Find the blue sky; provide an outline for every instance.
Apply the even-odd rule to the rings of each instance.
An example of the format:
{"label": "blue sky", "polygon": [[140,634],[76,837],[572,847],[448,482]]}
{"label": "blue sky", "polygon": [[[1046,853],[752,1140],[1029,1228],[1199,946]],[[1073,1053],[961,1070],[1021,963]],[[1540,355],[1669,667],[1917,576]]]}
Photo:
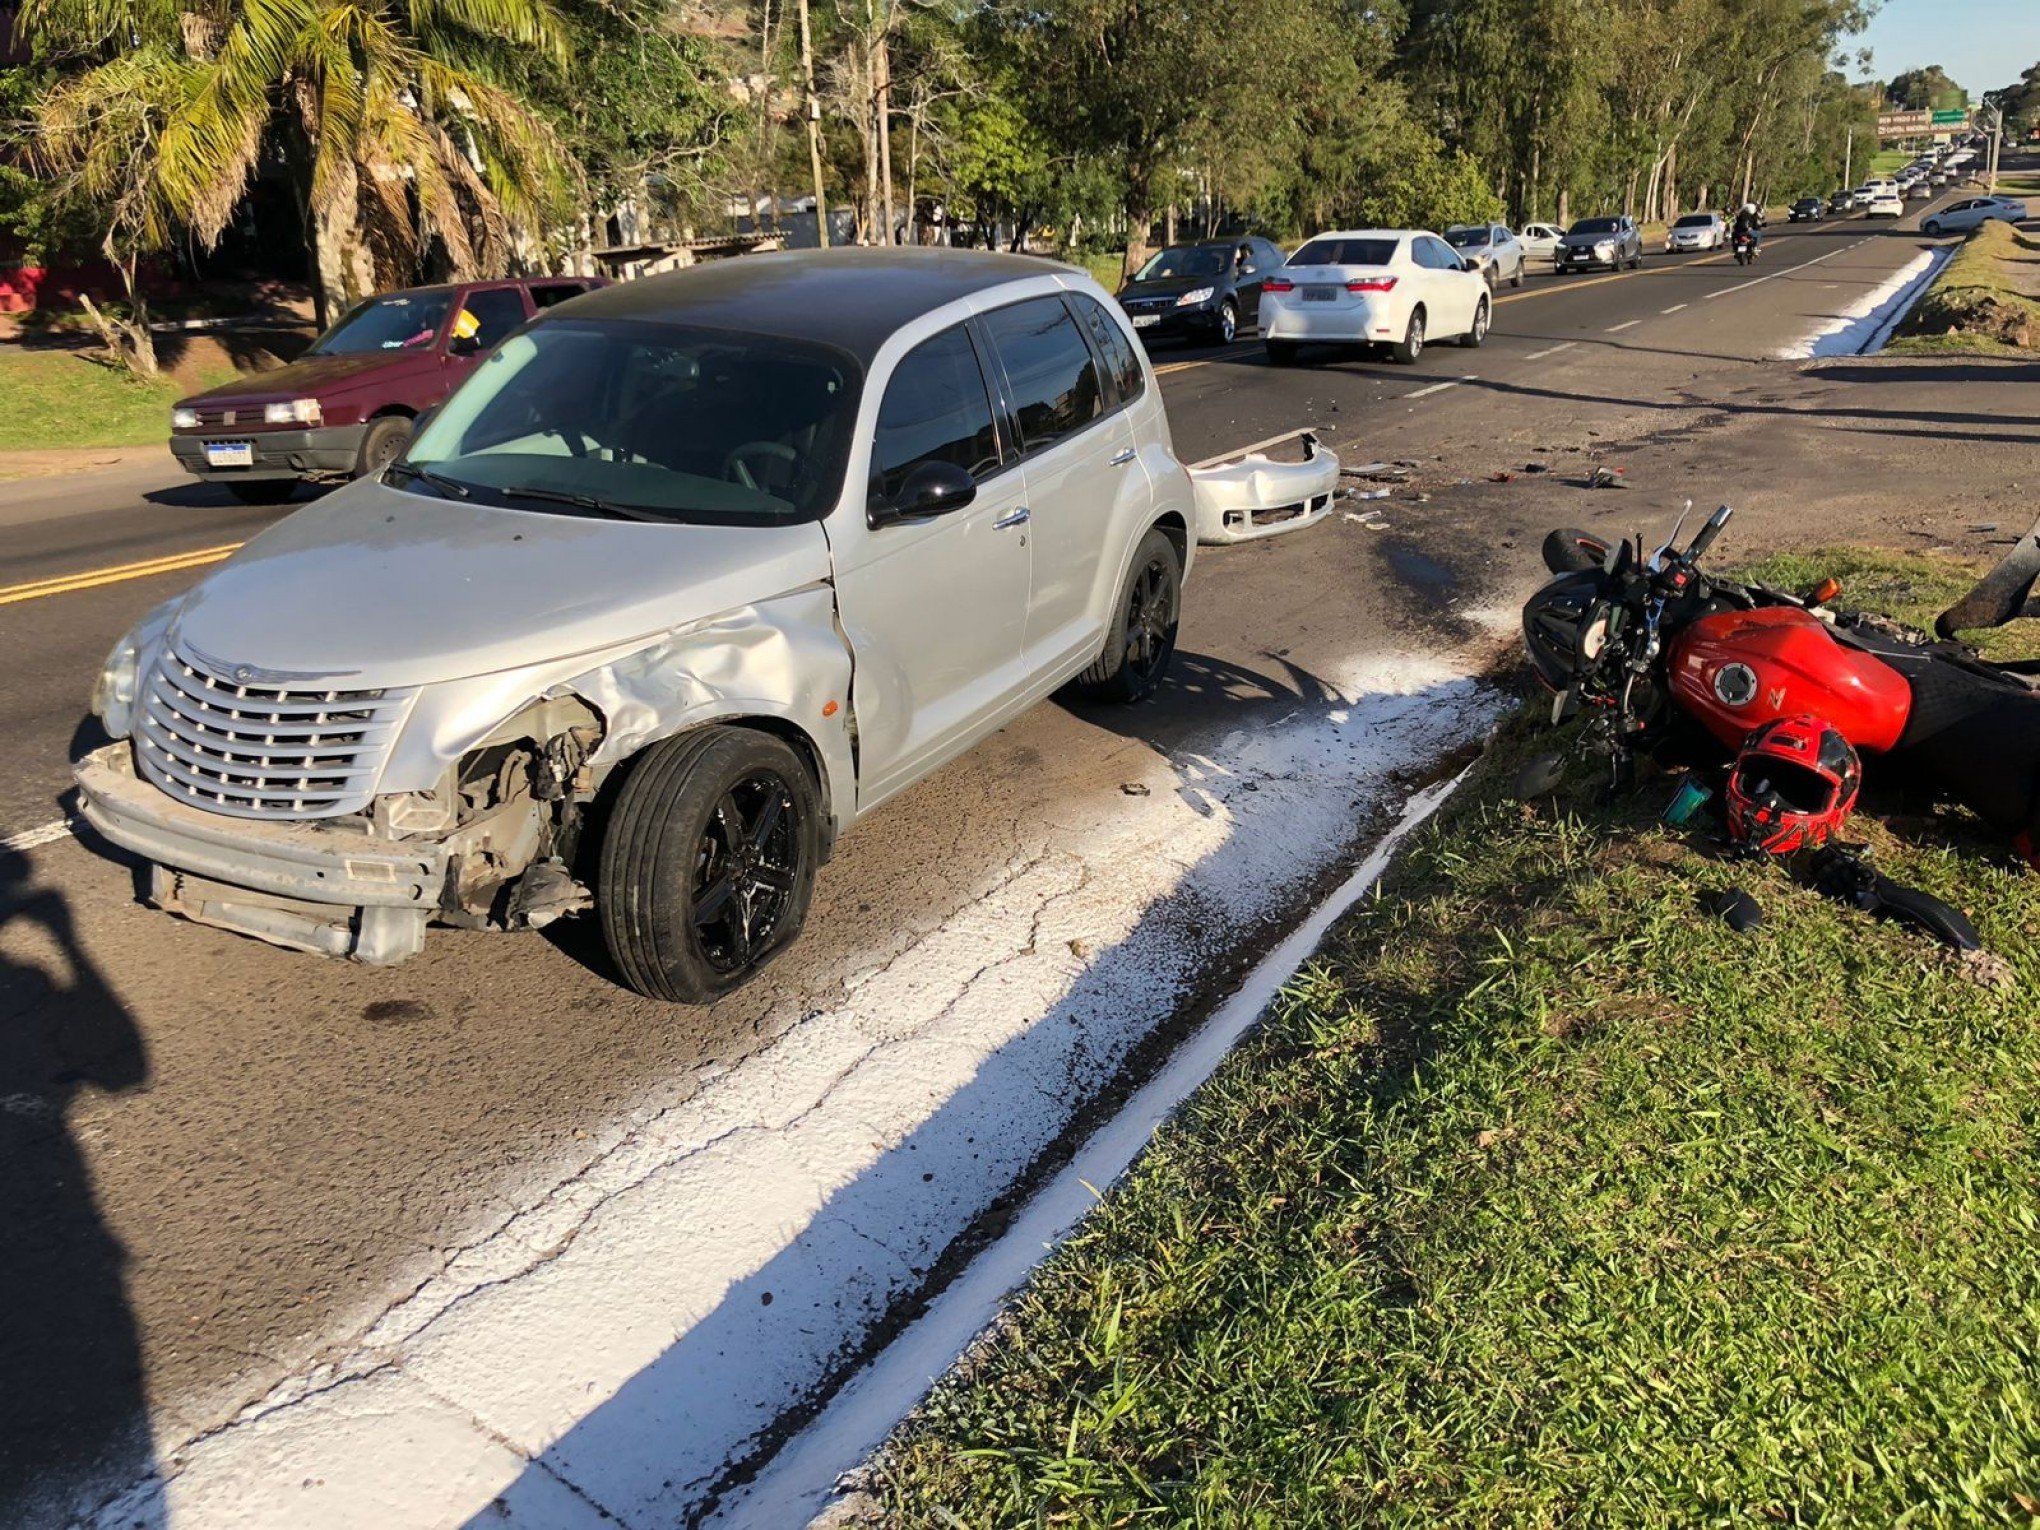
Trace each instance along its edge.
{"label": "blue sky", "polygon": [[1875,59],[1868,75],[1887,80],[1905,70],[1937,63],[1975,99],[1985,90],[2012,84],[2029,65],[2040,61],[2040,0],[1886,0],[1864,34],[1845,43],[1851,58],[1849,77],[1860,77],[1852,58],[1859,47],[1871,47]]}

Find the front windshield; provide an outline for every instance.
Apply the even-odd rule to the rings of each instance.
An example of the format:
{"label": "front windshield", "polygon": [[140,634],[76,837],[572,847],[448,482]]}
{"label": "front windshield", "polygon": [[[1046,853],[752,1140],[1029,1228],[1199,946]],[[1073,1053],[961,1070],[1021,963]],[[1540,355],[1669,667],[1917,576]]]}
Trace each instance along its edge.
{"label": "front windshield", "polygon": [[1230,247],[1194,246],[1169,248],[1158,253],[1139,269],[1134,278],[1135,282],[1220,276],[1228,270],[1232,252]]}
{"label": "front windshield", "polygon": [[1612,218],[1594,218],[1576,221],[1569,232],[1576,235],[1612,234],[1619,230],[1619,221]]}
{"label": "front windshield", "polygon": [[351,355],[429,347],[438,334],[452,298],[447,291],[391,295],[368,299],[353,308],[306,352],[312,355]]}
{"label": "front windshield", "polygon": [[457,389],[412,444],[396,480],[418,491],[557,513],[613,513],[644,519],[724,524],[775,524],[824,516],[839,494],[857,403],[859,375],[850,357],[818,345],[775,337],[689,327],[559,320],[542,324],[505,342]]}
{"label": "front windshield", "polygon": [[1701,228],[1710,227],[1715,220],[1713,214],[1693,214],[1682,217],[1673,225],[1677,228]]}
{"label": "front windshield", "polygon": [[1444,235],[1446,242],[1458,248],[1475,247],[1485,245],[1490,237],[1487,228],[1474,228],[1460,227],[1448,229]]}

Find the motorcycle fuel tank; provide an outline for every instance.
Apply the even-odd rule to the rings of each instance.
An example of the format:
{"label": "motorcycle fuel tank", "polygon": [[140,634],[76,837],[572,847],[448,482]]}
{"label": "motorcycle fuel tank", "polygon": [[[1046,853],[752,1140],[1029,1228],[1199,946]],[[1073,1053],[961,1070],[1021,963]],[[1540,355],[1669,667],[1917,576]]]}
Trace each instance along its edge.
{"label": "motorcycle fuel tank", "polygon": [[1782,716],[1811,714],[1829,721],[1858,749],[1882,753],[1895,745],[1905,727],[1911,704],[1911,687],[1900,673],[1871,655],[1838,642],[1822,622],[1804,610],[1790,607],[1762,607],[1752,610],[1719,613],[1696,620],[1673,640],[1669,669],[1676,701],[1732,751],[1759,725]]}

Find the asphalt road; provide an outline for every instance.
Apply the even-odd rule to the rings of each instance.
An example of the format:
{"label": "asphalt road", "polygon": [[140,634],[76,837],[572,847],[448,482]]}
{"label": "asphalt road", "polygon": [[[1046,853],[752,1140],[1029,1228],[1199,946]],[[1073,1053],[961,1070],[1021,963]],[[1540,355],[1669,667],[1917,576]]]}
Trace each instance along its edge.
{"label": "asphalt road", "polygon": [[[677,1099],[751,1058],[874,966],[938,933],[1056,833],[1063,806],[1135,777],[1156,758],[1191,760],[1240,730],[1321,702],[1321,682],[1359,651],[1444,655],[1471,665],[1502,649],[1542,531],[1559,519],[1628,530],[1637,500],[1570,488],[1589,463],[1652,464],[1652,520],[1682,492],[1735,494],[1736,453],[1707,454],[1706,432],[1782,418],[1791,368],[1766,359],[1831,319],[1918,254],[1917,212],[1897,226],[1854,219],[1771,233],[1758,266],[1652,252],[1642,271],[1560,279],[1542,274],[1501,295],[1485,349],[1433,348],[1415,369],[1353,358],[1275,370],[1250,338],[1225,351],[1157,351],[1180,457],[1194,461],[1304,424],[1320,428],[1347,460],[1412,459],[1424,486],[1380,503],[1382,533],[1337,518],[1304,535],[1204,555],[1187,597],[1181,678],[1157,705],[1115,717],[1042,706],[862,825],[824,875],[804,942],[759,982],[712,1011],[679,1013],[635,999],[612,979],[592,929],[516,939],[437,932],[424,957],[388,972],[320,962],[174,921],[134,904],[129,870],[68,837],[0,858],[0,1119],[15,1135],[0,1217],[37,1230],[34,1253],[0,1265],[0,1297],[23,1330],[64,1336],[28,1357],[0,1354],[0,1376],[28,1364],[61,1383],[0,1387],[0,1497],[36,1475],[147,1459],[127,1422],[146,1407],[160,1440],[210,1429],[427,1276],[451,1238],[510,1204],[531,1160],[567,1154],[649,1098]],[[200,576],[202,566],[129,576],[132,565],[204,555],[238,542],[280,513],[236,507],[179,480],[165,470],[0,485],[0,633],[12,658],[0,696],[0,842],[62,820],[70,754],[92,735],[82,706],[104,652],[136,616]],[[1806,511],[1774,501],[1750,527],[1753,542],[1804,532]],[[1218,950],[1213,979],[1250,953],[1250,932]],[[1535,460],[1550,476],[1489,485]],[[21,598],[21,587],[58,578],[62,592]]]}

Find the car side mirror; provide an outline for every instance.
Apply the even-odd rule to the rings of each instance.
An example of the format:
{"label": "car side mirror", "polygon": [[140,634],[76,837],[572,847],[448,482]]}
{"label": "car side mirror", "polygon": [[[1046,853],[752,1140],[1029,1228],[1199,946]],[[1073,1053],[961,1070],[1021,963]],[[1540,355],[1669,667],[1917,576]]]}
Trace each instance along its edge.
{"label": "car side mirror", "polygon": [[897,493],[889,498],[875,495],[867,508],[867,523],[873,530],[901,522],[924,520],[952,513],[970,505],[975,500],[977,484],[970,473],[952,462],[936,460],[921,463],[909,473]]}
{"label": "car side mirror", "polygon": [[464,337],[456,335],[449,340],[448,349],[449,355],[465,357],[479,354],[482,349],[479,337],[473,336]]}

